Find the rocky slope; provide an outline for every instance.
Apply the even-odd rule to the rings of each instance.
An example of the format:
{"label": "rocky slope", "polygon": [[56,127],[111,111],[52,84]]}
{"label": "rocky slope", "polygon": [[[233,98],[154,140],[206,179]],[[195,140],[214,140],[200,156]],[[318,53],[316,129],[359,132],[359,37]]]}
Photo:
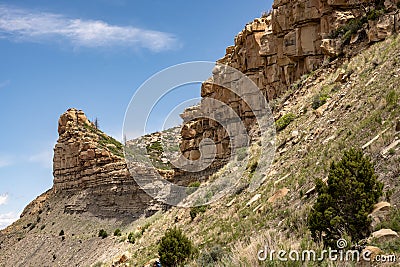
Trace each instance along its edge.
{"label": "rocky slope", "polygon": [[[131,250],[133,257],[130,262],[135,266],[141,266],[151,259],[157,257],[157,245],[165,230],[174,226],[181,227],[194,242],[200,251],[197,259],[191,262],[189,266],[226,266],[287,266],[286,263],[278,262],[270,263],[257,261],[257,252],[266,245],[273,249],[314,249],[319,252],[323,246],[312,241],[306,223],[309,211],[316,198],[314,183],[316,178],[326,178],[332,161],[340,159],[344,149],[351,147],[359,148],[372,158],[378,178],[384,183],[385,193],[381,200],[391,204],[380,203],[373,215],[373,229],[392,228],[396,231],[400,231],[397,225],[400,205],[399,161],[400,157],[400,89],[398,85],[400,81],[400,37],[392,37],[383,42],[373,45],[351,59],[339,58],[297,81],[296,86],[276,100],[277,110],[283,114],[294,114],[295,118],[285,129],[277,132],[277,149],[274,162],[270,168],[262,173],[264,177],[261,187],[253,192],[246,187],[208,206],[204,213],[199,213],[192,221],[189,209],[171,209],[155,220],[141,238],[146,245],[141,244],[132,246]],[[373,241],[369,244],[382,248],[385,254],[400,254],[398,233],[390,235]],[[305,266],[354,266],[346,263],[333,263],[328,261],[323,263],[308,262]],[[316,105],[321,94],[327,94],[326,103]],[[236,179],[241,179],[243,174],[231,172],[231,176]],[[216,261],[212,260],[213,255],[220,255]],[[149,255],[143,260],[139,255]],[[302,262],[292,266],[304,266]],[[262,168],[265,163],[257,162]]]}
{"label": "rocky slope", "polygon": [[[352,1],[302,0],[294,1],[275,1],[270,12],[248,24],[243,31],[236,36],[234,45],[226,49],[226,56],[216,62],[238,69],[249,77],[260,89],[267,99],[271,101],[285,94],[297,80],[338,56],[353,56],[373,42],[382,40],[400,30],[400,15],[397,11],[396,0],[384,1],[356,0]],[[230,156],[229,137],[221,125],[210,119],[201,118],[192,120],[185,126],[189,129],[181,134],[184,141],[181,145],[181,149],[186,157],[193,160],[200,154],[198,145],[203,138],[208,137],[213,139],[217,146],[217,158],[223,159]],[[201,93],[202,98],[212,98],[227,104],[238,114],[248,130],[253,125],[255,120],[253,112],[241,97],[233,94],[226,88],[233,88],[242,81],[238,78],[222,70],[221,73],[214,74],[212,78],[202,84]],[[200,106],[196,108],[189,109],[183,117],[189,117],[198,110],[213,108]],[[226,82],[223,87],[212,83],[217,77],[225,77]]]}
{"label": "rocky slope", "polygon": [[[70,109],[60,117],[58,130],[60,136],[54,151],[54,186],[27,206],[19,220],[0,233],[0,266],[102,266],[120,265],[141,266],[157,256],[157,244],[168,227],[180,226],[199,249],[199,257],[191,262],[190,266],[204,266],[207,259],[211,266],[248,266],[269,265],[257,261],[257,251],[265,245],[275,248],[322,248],[313,242],[305,224],[308,212],[315,199],[314,178],[326,178],[331,161],[339,159],[343,150],[349,147],[362,148],[373,160],[380,180],[384,182],[385,199],[392,205],[382,205],[373,218],[376,231],[385,222],[390,225],[390,210],[397,211],[400,201],[399,165],[400,153],[400,90],[398,86],[400,77],[400,40],[398,36],[388,37],[398,30],[399,18],[396,1],[275,0],[271,13],[253,21],[236,37],[234,45],[219,62],[237,68],[249,76],[269,99],[276,119],[291,113],[292,119],[287,126],[277,131],[277,150],[271,168],[257,161],[258,142],[253,143],[250,158],[260,166],[263,184],[255,192],[245,186],[209,206],[192,220],[189,209],[172,208],[165,211],[139,188],[127,170],[120,144],[97,129],[80,110]],[[190,120],[191,115],[199,108],[188,109],[182,116],[186,120],[182,130],[181,152],[189,159],[198,158],[198,144],[203,137],[211,137],[219,148],[216,166],[220,167],[230,152],[223,129],[215,122],[202,119]],[[183,184],[191,179],[203,180],[216,170],[191,177],[184,173],[174,173],[158,147],[161,132],[132,142],[144,142],[150,157],[167,178]],[[202,86],[202,96],[215,98],[231,106],[240,116],[249,130],[254,124],[254,115],[238,97],[227,94],[226,89],[206,81]],[[398,240],[394,238],[389,241],[373,241],[388,253],[398,253]],[[233,179],[252,178],[251,168],[242,174],[226,166]],[[99,230],[104,229],[111,235],[117,227],[122,230],[122,236],[97,237]],[[135,233],[136,241],[133,245],[126,240],[130,232]],[[218,251],[219,258],[210,260],[212,252]],[[372,44],[385,39],[382,43]]]}

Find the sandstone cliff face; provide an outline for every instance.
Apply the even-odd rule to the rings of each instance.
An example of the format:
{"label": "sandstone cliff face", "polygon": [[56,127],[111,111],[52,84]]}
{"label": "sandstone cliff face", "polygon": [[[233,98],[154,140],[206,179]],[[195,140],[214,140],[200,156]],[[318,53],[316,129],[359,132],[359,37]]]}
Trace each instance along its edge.
{"label": "sandstone cliff face", "polygon": [[[343,53],[356,54],[363,46],[357,46],[360,42],[369,43],[382,40],[394,32],[399,31],[400,17],[397,11],[396,0],[377,1],[365,0],[353,0],[349,1],[335,0],[275,0],[270,13],[246,25],[245,29],[236,36],[234,45],[227,48],[225,56],[216,62],[238,69],[249,77],[259,88],[267,100],[272,100],[287,92],[290,86],[304,75],[316,69],[326,61]],[[198,145],[203,138],[212,138],[217,148],[217,159],[225,158],[230,155],[229,138],[221,125],[209,119],[198,119],[190,120],[191,116],[203,107],[187,109],[182,116],[185,122],[182,135],[181,149],[187,159],[196,160],[199,156],[199,149]],[[230,92],[226,88],[233,88],[239,81],[233,77],[229,77],[225,88],[208,81],[202,84],[201,93],[202,98],[212,98],[223,102],[230,106],[240,116],[248,130],[254,125],[254,115],[244,101]],[[368,14],[378,14],[379,18],[372,18]],[[355,23],[351,26],[351,22],[361,23],[355,30]],[[352,38],[345,40],[342,35],[347,35]],[[378,13],[385,8],[383,14]],[[363,20],[369,22],[363,24]]]}
{"label": "sandstone cliff face", "polygon": [[90,212],[97,216],[103,217],[122,216],[138,216],[144,213],[152,200],[142,191],[131,176],[128,170],[122,154],[122,145],[96,128],[94,124],[88,120],[83,112],[75,109],[70,109],[60,116],[58,128],[59,138],[54,149],[53,171],[54,177],[54,183],[53,190],[55,194],[67,195],[70,199],[65,208],[66,212],[75,213]]}

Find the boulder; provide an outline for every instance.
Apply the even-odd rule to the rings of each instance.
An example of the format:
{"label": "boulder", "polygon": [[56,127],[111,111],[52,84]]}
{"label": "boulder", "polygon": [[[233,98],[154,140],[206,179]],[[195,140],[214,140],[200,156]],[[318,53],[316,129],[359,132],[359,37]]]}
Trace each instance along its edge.
{"label": "boulder", "polygon": [[386,202],[381,202],[374,205],[374,208],[370,215],[369,215],[371,219],[371,225],[372,229],[374,229],[382,222],[386,220],[387,220],[391,206],[390,203]]}
{"label": "boulder", "polygon": [[373,232],[368,240],[370,242],[373,240],[378,240],[376,241],[383,242],[388,241],[399,238],[399,237],[398,233],[390,229],[383,229]]}
{"label": "boulder", "polygon": [[385,211],[389,211],[391,207],[391,204],[387,202],[380,202],[376,204],[375,204],[373,208],[372,214],[379,212]]}
{"label": "boulder", "polygon": [[290,190],[288,188],[284,188],[282,189],[281,189],[275,192],[274,195],[270,197],[267,201],[269,203],[274,203],[278,200],[281,199],[287,195]]}
{"label": "boulder", "polygon": [[383,40],[389,36],[394,32],[393,16],[391,15],[385,15],[378,20],[376,21],[369,21],[369,23],[368,38],[370,42],[375,42]]}
{"label": "boulder", "polygon": [[342,51],[341,46],[342,48],[342,41],[339,39],[323,39],[321,42],[321,46],[322,52],[328,56],[333,57],[337,57]]}
{"label": "boulder", "polygon": [[[375,246],[367,246],[362,250],[361,255],[363,255],[364,255],[370,259],[371,261],[376,258],[377,255],[380,255],[384,253],[381,249]],[[361,256],[361,259],[363,260],[365,259]]]}
{"label": "boulder", "polygon": [[257,194],[251,198],[247,203],[246,206],[248,207],[250,206],[255,202],[261,198],[261,194]]}

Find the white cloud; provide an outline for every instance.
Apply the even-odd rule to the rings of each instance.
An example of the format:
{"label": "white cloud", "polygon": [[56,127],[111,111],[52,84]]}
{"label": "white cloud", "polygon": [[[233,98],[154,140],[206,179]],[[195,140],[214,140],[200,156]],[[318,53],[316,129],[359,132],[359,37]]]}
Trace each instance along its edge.
{"label": "white cloud", "polygon": [[67,40],[73,45],[79,47],[90,47],[88,48],[102,47],[121,46],[135,48],[140,47],[149,49],[156,52],[171,49],[177,45],[177,41],[175,37],[168,33],[143,29],[130,26],[121,26],[111,25],[103,21],[97,20],[74,19],[58,14],[43,12],[38,12],[24,9],[16,8],[0,4],[0,38],[5,38],[13,40],[40,42],[55,41],[61,38]]}
{"label": "white cloud", "polygon": [[29,162],[38,163],[43,167],[46,168],[52,168],[53,159],[53,155],[52,150],[45,150],[37,154],[35,154],[29,157],[28,160]]}
{"label": "white cloud", "polygon": [[19,216],[14,212],[8,212],[10,213],[0,214],[0,230],[3,229],[11,224],[19,218]]}
{"label": "white cloud", "polygon": [[0,168],[8,166],[12,164],[11,160],[10,159],[6,157],[0,156]]}
{"label": "white cloud", "polygon": [[8,199],[8,194],[4,194],[0,195],[0,206],[6,204]]}

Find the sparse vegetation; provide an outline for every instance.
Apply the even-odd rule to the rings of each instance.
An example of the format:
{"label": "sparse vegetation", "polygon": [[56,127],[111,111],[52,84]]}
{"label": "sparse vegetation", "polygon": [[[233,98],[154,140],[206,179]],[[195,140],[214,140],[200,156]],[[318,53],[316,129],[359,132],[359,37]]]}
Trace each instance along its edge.
{"label": "sparse vegetation", "polygon": [[190,183],[187,188],[186,191],[187,194],[189,195],[193,193],[200,187],[201,183],[199,181],[195,181],[195,182]]}
{"label": "sparse vegetation", "polygon": [[392,106],[396,106],[397,103],[399,99],[399,96],[395,90],[391,90],[387,93],[386,98],[387,105],[391,107]]}
{"label": "sparse vegetation", "polygon": [[141,236],[141,233],[139,232],[133,233],[135,232],[130,232],[128,235],[128,242],[132,244],[134,244],[137,238]]}
{"label": "sparse vegetation", "polygon": [[370,232],[369,228],[370,222],[368,215],[372,210],[373,206],[382,194],[382,190],[383,184],[378,181],[374,171],[374,168],[369,158],[365,157],[362,152],[353,149],[344,152],[343,158],[337,163],[333,162],[330,167],[327,186],[321,179],[317,179],[316,188],[318,195],[317,203],[315,203],[308,219],[308,225],[314,240],[323,240],[324,245],[334,247],[337,240],[346,236],[350,237],[352,241],[356,242],[366,237]]}
{"label": "sparse vegetation", "polygon": [[207,206],[195,206],[197,207],[192,207],[190,210],[190,215],[192,222],[196,216],[201,213],[203,213],[207,210]]}
{"label": "sparse vegetation", "polygon": [[376,20],[380,18],[385,12],[384,5],[378,4],[376,4],[374,9],[369,10],[364,16],[357,18],[352,19],[347,22],[348,23],[340,27],[334,31],[329,35],[329,38],[334,39],[339,37],[343,39],[344,44],[349,42],[352,35],[358,32],[362,28],[364,24],[368,23],[369,20]]}
{"label": "sparse vegetation", "polygon": [[183,233],[181,229],[174,227],[175,228],[168,229],[165,234],[162,238],[158,250],[158,252],[162,266],[169,266],[173,267],[178,266],[183,266],[187,260],[191,258],[195,252],[195,249],[191,240],[188,239]]}
{"label": "sparse vegetation", "polygon": [[325,104],[329,96],[327,94],[323,93],[319,93],[314,96],[312,104],[312,108],[315,110],[319,108],[321,106]]}
{"label": "sparse vegetation", "polygon": [[386,221],[381,222],[376,228],[376,230],[387,228],[385,229],[391,229],[397,232],[400,232],[400,208],[395,208],[391,210],[390,215],[388,220]]}
{"label": "sparse vegetation", "polygon": [[114,232],[114,236],[121,236],[122,234],[120,229],[116,229]]}
{"label": "sparse vegetation", "polygon": [[102,228],[99,232],[98,237],[101,237],[103,239],[107,237],[108,235],[108,233],[103,229]]}
{"label": "sparse vegetation", "polygon": [[217,262],[219,262],[222,258],[224,254],[224,251],[222,247],[218,245],[214,245],[210,250],[207,250],[200,254],[199,258],[197,260],[197,264],[198,262],[199,266],[206,267],[211,267],[215,266]]}
{"label": "sparse vegetation", "polygon": [[112,137],[107,135],[93,125],[85,124],[84,126],[86,130],[99,136],[99,138],[98,142],[101,147],[110,151],[115,155],[119,156],[120,157],[124,157],[123,150],[123,145],[118,141]]}
{"label": "sparse vegetation", "polygon": [[291,122],[295,120],[296,116],[292,113],[287,113],[275,122],[276,127],[277,131],[280,131],[286,128]]}

